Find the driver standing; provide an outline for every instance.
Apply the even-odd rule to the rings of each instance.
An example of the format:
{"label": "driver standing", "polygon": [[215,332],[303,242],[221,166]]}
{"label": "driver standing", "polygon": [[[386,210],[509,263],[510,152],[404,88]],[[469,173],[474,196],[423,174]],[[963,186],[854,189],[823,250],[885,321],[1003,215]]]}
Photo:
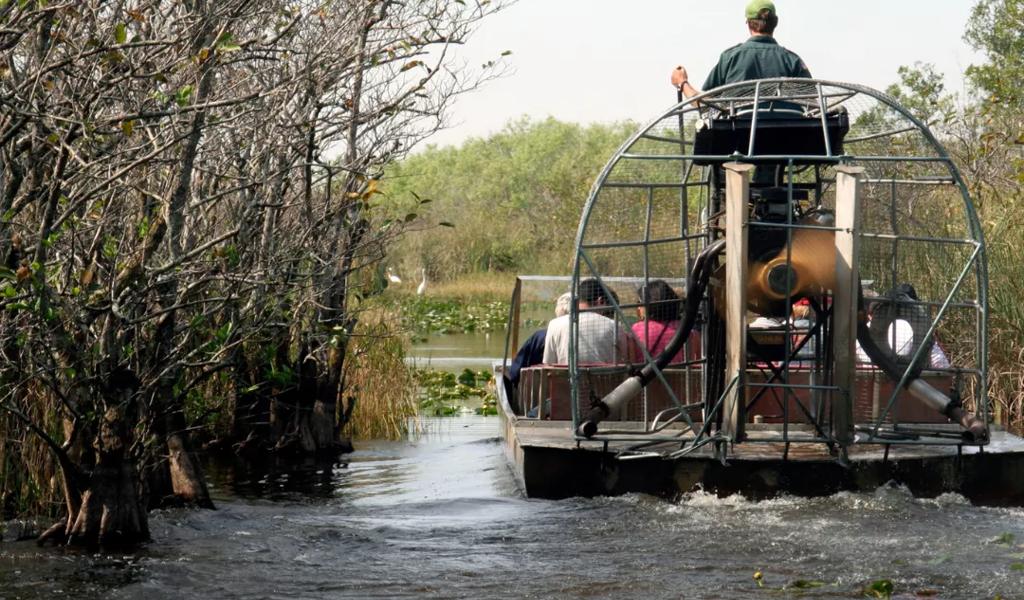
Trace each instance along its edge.
{"label": "driver standing", "polygon": [[[811,74],[802,59],[796,54],[778,44],[772,35],[779,21],[774,4],[771,0],[752,0],[747,6],[745,12],[747,26],[751,37],[746,41],[730,48],[722,53],[718,62],[704,82],[703,89],[708,90],[725,84],[764,78],[789,77],[811,78]],[[688,98],[701,92],[689,83],[687,70],[681,64],[671,72],[671,83]]]}

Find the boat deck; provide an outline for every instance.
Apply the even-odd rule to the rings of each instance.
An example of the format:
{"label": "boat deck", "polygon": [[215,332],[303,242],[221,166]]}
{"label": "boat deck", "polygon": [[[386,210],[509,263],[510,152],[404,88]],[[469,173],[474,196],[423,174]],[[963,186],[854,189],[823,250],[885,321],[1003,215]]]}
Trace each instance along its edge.
{"label": "boat deck", "polygon": [[[503,401],[503,435],[510,464],[524,492],[531,497],[557,498],[638,492],[669,496],[700,489],[726,495],[738,492],[754,499],[786,494],[815,497],[845,490],[871,491],[889,483],[905,486],[915,495],[929,497],[952,491],[980,504],[1024,505],[1024,438],[998,429],[991,431],[991,441],[985,446],[950,443],[931,445],[890,443],[852,444],[845,459],[821,442],[810,442],[813,433],[796,426],[789,427],[790,444],[768,440],[780,436],[779,426],[749,424],[747,442],[729,445],[723,461],[711,443],[684,454],[675,453],[692,434],[676,429],[677,440],[643,445],[642,431],[628,432],[629,423],[616,423],[617,432],[603,431],[600,439],[575,440],[569,421],[548,421],[515,418]],[[942,428],[927,424],[930,431]],[[951,425],[948,430],[951,435],[957,430]]]}
{"label": "boat deck", "polygon": [[[999,430],[993,430],[988,446],[944,444],[940,445],[902,444],[895,440],[888,444],[878,443],[853,444],[847,452],[851,461],[892,460],[977,454],[1024,453],[1024,438]],[[790,444],[771,440],[780,436],[781,430],[778,426],[758,428],[757,424],[747,424],[748,439],[743,443],[729,445],[729,458],[740,460],[776,460],[785,457],[790,460],[807,461],[835,460],[835,456],[825,444],[814,441],[808,428],[794,426],[789,429]],[[568,449],[578,448],[618,453],[626,451],[644,440],[643,434],[637,425],[637,434],[630,434],[626,428],[619,428],[615,434],[604,432],[599,439],[578,441],[573,438],[570,422],[517,419],[516,426],[519,443],[523,446]],[[684,435],[677,431],[680,435],[678,442],[664,442],[644,447],[647,451],[664,453],[680,447],[683,442],[693,441],[693,434]],[[690,456],[713,457],[713,449],[708,445],[694,450]],[[953,435],[957,430],[955,426],[944,427]],[[906,426],[903,431],[913,433],[913,426]],[[935,425],[929,424],[929,429],[937,429]]]}

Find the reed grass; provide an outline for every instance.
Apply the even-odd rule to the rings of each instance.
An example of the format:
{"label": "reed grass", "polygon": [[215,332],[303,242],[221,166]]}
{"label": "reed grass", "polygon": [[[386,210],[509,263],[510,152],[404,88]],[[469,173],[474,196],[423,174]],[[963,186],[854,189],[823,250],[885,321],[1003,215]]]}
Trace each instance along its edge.
{"label": "reed grass", "polygon": [[[11,415],[0,411],[0,500],[0,520],[41,516],[48,517],[57,515],[62,507],[62,485],[57,473],[57,466],[49,449],[42,440]],[[53,435],[63,427],[57,416],[57,410],[48,394],[30,385],[26,389],[16,393],[26,393],[34,400],[25,403],[28,415]]]}
{"label": "reed grass", "polygon": [[983,217],[986,228],[986,245],[989,261],[989,304],[991,317],[989,324],[989,396],[996,408],[997,420],[1011,431],[1019,434],[1024,432],[1024,300],[1024,263],[1021,259],[1020,248],[1024,247],[1024,230],[1019,225],[1021,208],[1024,204],[1024,195],[1005,194],[998,198],[983,198]]}
{"label": "reed grass", "polygon": [[396,330],[394,324],[400,320],[393,310],[380,309],[365,312],[348,347],[345,375],[346,381],[346,398],[354,398],[356,403],[350,420],[346,425],[346,431],[354,439],[399,439],[419,429],[415,378],[412,370],[406,363],[408,340],[402,331]]}
{"label": "reed grass", "polygon": [[[456,301],[463,303],[482,303],[499,301],[508,302],[515,279],[515,273],[487,271],[482,271],[463,274],[453,279],[434,282],[429,279],[424,295],[430,298]],[[400,300],[405,300],[409,297],[415,295],[416,286],[403,284],[389,287],[387,294]]]}

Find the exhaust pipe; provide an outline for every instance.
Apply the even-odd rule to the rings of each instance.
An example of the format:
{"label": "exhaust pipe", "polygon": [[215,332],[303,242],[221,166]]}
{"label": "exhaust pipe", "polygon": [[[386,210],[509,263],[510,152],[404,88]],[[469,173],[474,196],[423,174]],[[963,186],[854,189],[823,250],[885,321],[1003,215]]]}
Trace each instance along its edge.
{"label": "exhaust pipe", "polygon": [[[960,402],[951,398],[915,375],[913,379],[905,385],[910,394],[963,427],[965,436],[971,442],[982,442],[988,440],[988,429],[984,422],[971,413],[964,411]],[[898,383],[904,374],[897,364],[879,348],[871,336],[865,319],[858,322],[857,339],[864,351],[875,365],[882,369],[890,379]],[[861,293],[860,302],[863,307],[863,297]],[[864,314],[863,310],[859,313]]]}

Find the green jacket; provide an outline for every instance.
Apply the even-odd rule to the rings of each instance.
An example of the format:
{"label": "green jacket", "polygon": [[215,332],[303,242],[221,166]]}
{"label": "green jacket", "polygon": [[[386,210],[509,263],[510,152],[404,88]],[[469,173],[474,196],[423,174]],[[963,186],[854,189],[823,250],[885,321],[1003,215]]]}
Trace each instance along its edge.
{"label": "green jacket", "polygon": [[755,35],[743,43],[728,49],[722,53],[718,63],[708,76],[702,89],[706,91],[726,84],[762,78],[791,77],[811,78],[811,74],[799,56],[778,44],[773,37],[765,35]]}

